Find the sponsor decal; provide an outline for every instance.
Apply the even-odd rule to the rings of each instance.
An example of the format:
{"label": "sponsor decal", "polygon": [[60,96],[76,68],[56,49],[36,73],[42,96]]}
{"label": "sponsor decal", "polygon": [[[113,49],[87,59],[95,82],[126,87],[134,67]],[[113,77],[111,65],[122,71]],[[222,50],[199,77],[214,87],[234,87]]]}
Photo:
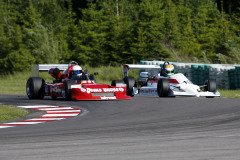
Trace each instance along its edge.
{"label": "sponsor decal", "polygon": [[101,97],[102,100],[105,100],[116,99],[116,97]]}
{"label": "sponsor decal", "polygon": [[88,94],[92,92],[98,92],[96,93],[101,92],[102,92],[102,89],[96,88],[88,88],[84,89],[86,88],[81,88],[82,93],[83,92],[87,92]]}
{"label": "sponsor decal", "polygon": [[103,88],[103,91],[106,92],[120,92],[118,91],[122,92],[125,90],[122,88]]}
{"label": "sponsor decal", "polygon": [[98,93],[103,92],[120,92],[118,91],[123,92],[124,90],[124,88],[81,88],[82,93],[83,92],[87,92],[88,94],[92,92]]}

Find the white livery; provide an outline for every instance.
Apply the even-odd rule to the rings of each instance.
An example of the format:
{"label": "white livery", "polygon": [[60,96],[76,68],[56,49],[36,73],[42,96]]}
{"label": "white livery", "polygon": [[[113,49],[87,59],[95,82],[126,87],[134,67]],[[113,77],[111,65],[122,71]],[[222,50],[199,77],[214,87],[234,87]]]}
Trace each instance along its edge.
{"label": "white livery", "polygon": [[125,64],[124,67],[124,80],[127,85],[128,92],[132,92],[132,96],[137,95],[135,94],[144,95],[155,95],[160,97],[164,97],[187,96],[201,97],[201,96],[210,98],[211,97],[220,97],[220,93],[217,91],[216,84],[216,80],[214,79],[207,79],[203,85],[201,86],[196,85],[191,82],[186,76],[181,73],[174,74],[170,76],[161,76],[160,73],[156,74],[157,75],[152,75],[151,76],[149,72],[140,72],[139,79],[137,82],[133,77],[128,77],[128,70],[131,69],[161,69],[161,67],[156,65],[143,65]]}

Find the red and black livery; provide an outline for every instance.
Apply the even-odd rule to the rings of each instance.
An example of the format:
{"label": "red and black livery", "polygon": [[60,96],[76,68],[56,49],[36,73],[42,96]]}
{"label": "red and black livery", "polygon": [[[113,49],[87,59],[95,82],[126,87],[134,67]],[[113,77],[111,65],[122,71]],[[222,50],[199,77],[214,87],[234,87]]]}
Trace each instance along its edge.
{"label": "red and black livery", "polygon": [[27,96],[31,99],[42,99],[46,96],[51,96],[53,99],[62,98],[66,100],[104,100],[127,99],[131,99],[131,96],[127,95],[127,86],[123,80],[113,80],[111,85],[105,84],[97,84],[94,79],[92,75],[90,76],[84,74],[82,79],[76,80],[72,80],[68,78],[62,76],[65,74],[61,74],[59,70],[55,68],[51,68],[48,72],[52,76],[57,79],[52,83],[45,82],[44,78],[36,77],[30,77],[27,82],[26,87]]}

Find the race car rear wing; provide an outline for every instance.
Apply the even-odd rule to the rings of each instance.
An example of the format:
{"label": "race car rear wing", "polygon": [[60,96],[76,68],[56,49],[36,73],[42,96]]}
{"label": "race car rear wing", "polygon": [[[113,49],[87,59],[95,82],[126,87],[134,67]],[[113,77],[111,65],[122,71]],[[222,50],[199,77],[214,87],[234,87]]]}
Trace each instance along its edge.
{"label": "race car rear wing", "polygon": [[161,68],[160,65],[149,65],[135,64],[124,64],[123,67],[123,77],[127,77],[128,75],[128,70],[131,69],[160,69]]}
{"label": "race car rear wing", "polygon": [[62,71],[63,71],[68,68],[68,64],[32,64],[32,76],[35,77],[39,77],[39,72],[43,71],[47,71],[52,68],[57,68]]}

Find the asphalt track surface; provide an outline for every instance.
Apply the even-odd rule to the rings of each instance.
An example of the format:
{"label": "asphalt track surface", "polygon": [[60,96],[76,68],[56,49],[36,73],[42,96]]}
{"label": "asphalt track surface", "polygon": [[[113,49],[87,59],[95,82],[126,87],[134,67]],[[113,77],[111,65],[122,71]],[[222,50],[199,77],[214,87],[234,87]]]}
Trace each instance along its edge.
{"label": "asphalt track surface", "polygon": [[[240,160],[240,99],[210,98],[194,98],[190,97],[162,98],[147,96],[135,96],[132,100],[106,101],[73,101],[53,100],[49,98],[42,100],[28,100],[25,95],[0,95],[0,103],[17,106],[28,105],[49,105],[68,106],[81,109],[83,111],[80,115],[68,119],[40,124],[14,127],[0,129],[0,160],[40,160],[44,159],[53,160],[73,160],[77,159],[86,160],[173,160]],[[45,113],[39,112],[33,112],[25,118],[37,116]]]}

